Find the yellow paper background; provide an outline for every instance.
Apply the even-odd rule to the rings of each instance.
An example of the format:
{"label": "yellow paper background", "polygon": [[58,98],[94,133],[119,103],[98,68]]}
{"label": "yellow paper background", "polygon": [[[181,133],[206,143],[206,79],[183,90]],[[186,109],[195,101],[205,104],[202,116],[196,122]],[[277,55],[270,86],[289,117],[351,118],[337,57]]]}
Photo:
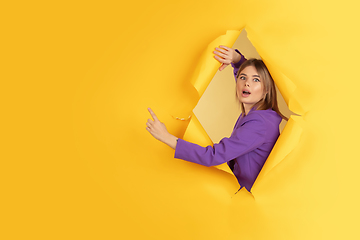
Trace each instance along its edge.
{"label": "yellow paper background", "polygon": [[[358,192],[359,174],[357,138],[359,134],[357,98],[359,83],[356,73],[359,37],[357,32],[359,4],[354,1],[333,2],[323,1],[242,1],[228,0],[220,3],[216,1],[162,1],[118,2],[112,1],[92,2],[14,2],[2,4],[1,86],[2,126],[1,164],[2,224],[0,234],[2,239],[339,239],[358,239],[357,223],[359,196]],[[199,99],[199,94],[190,82],[194,72],[209,44],[229,30],[241,31],[245,27],[248,37],[269,68],[291,110],[300,115],[290,120],[253,187],[251,194],[244,190],[234,195],[238,186],[235,178],[227,172],[173,159],[174,151],[153,139],[146,131],[147,107],[151,107],[172,133],[182,138],[189,123],[175,118],[189,118]]]}

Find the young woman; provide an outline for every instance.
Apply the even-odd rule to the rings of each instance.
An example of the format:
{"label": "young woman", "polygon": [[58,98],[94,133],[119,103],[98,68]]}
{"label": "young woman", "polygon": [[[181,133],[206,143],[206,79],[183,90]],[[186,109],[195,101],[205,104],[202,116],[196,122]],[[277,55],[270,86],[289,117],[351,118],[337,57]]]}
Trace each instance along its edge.
{"label": "young woman", "polygon": [[180,139],[170,134],[163,123],[161,123],[151,109],[148,109],[154,120],[148,119],[147,126],[147,130],[157,139],[175,149],[175,158],[181,159],[207,166],[212,166],[221,164],[227,162],[237,179],[240,185],[250,191],[252,186],[272,149],[279,135],[279,125],[282,119],[287,119],[278,109],[275,84],[267,68],[262,60],[254,59],[246,60],[244,56],[238,51],[224,46],[220,46],[214,51],[215,57],[222,64],[219,69],[220,71],[230,64],[234,67],[234,73],[236,81],[236,95],[241,105],[242,113],[239,117],[229,138],[224,138],[218,143],[213,146],[202,147],[198,145]]}

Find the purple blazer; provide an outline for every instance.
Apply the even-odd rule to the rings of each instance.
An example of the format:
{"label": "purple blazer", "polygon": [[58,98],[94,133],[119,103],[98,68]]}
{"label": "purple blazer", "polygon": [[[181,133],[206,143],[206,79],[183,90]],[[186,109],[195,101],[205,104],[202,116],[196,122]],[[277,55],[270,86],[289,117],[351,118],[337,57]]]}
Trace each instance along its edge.
{"label": "purple blazer", "polygon": [[[212,166],[221,164],[227,162],[237,179],[241,187],[245,187],[249,192],[271,151],[279,135],[279,125],[282,119],[276,112],[270,109],[264,110],[259,110],[251,109],[246,116],[240,115],[229,138],[224,138],[218,143],[213,146],[202,147],[198,145],[179,139],[175,151],[175,158],[181,159],[206,166]],[[235,78],[239,67],[246,60],[242,55],[242,59],[238,64],[233,65]]]}

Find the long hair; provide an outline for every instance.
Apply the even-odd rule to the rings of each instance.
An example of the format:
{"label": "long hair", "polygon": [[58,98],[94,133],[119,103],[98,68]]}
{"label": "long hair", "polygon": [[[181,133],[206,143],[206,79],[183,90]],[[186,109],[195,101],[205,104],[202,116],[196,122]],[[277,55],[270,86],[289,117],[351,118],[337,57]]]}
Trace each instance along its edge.
{"label": "long hair", "polygon": [[[288,118],[283,115],[280,111],[278,107],[276,90],[275,85],[275,83],[266,66],[263,61],[258,59],[252,58],[253,59],[249,59],[243,63],[240,67],[236,77],[238,79],[239,75],[243,69],[249,66],[253,66],[256,70],[260,77],[264,90],[264,97],[255,104],[256,110],[262,110],[271,109],[279,114],[282,118],[283,119],[288,120]],[[241,102],[241,107],[243,115],[246,116],[244,106]]]}

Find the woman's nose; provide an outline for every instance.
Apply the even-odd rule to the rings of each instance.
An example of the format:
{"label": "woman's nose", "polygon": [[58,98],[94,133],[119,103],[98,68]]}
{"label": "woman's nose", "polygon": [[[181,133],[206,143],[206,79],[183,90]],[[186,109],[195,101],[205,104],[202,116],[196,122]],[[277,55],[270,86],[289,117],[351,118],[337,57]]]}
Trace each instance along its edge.
{"label": "woman's nose", "polygon": [[245,85],[245,86],[249,87],[250,86],[248,82],[246,80]]}

